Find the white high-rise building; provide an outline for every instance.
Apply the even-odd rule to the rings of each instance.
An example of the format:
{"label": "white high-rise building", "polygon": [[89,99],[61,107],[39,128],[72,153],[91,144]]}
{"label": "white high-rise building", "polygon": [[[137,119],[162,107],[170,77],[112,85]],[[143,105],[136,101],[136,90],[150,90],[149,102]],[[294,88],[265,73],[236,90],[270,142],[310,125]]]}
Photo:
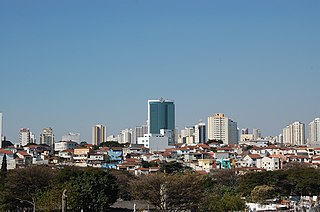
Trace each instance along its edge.
{"label": "white high-rise building", "polygon": [[257,139],[261,138],[261,133],[260,129],[253,128],[253,134],[252,132],[253,135],[253,139],[255,140],[259,140]]}
{"label": "white high-rise building", "polygon": [[238,134],[237,123],[225,116],[225,114],[221,113],[217,113],[213,116],[208,117],[208,139],[211,140],[218,140],[223,142],[223,144],[237,144],[238,142]]}
{"label": "white high-rise building", "polygon": [[29,128],[21,128],[19,132],[19,142],[21,146],[24,146],[28,144],[28,142],[29,144],[31,140],[30,136],[30,132]]}
{"label": "white high-rise building", "polygon": [[206,124],[202,122],[199,122],[196,126],[195,124],[194,131],[194,139],[195,143],[205,143],[206,141]]}
{"label": "white high-rise building", "polygon": [[317,118],[315,119],[311,122],[309,124],[309,143],[316,144],[320,144],[320,118]]}
{"label": "white high-rise building", "polygon": [[2,148],[3,133],[3,115],[0,111],[0,148]]}
{"label": "white high-rise building", "polygon": [[121,131],[119,135],[118,142],[123,144],[126,143],[134,143],[134,131],[131,129],[125,129]]}
{"label": "white high-rise building", "polygon": [[54,136],[52,128],[48,127],[50,128],[45,128],[43,129],[41,134],[40,137],[40,144],[45,144],[51,147],[51,152],[55,151],[54,150]]}
{"label": "white high-rise building", "polygon": [[179,138],[182,140],[178,142],[180,143],[193,144],[194,142],[194,128],[192,127],[185,127],[185,128],[181,130],[181,137]]}
{"label": "white high-rise building", "polygon": [[36,143],[36,138],[35,134],[30,131],[30,143]]}
{"label": "white high-rise building", "polygon": [[139,136],[140,137],[144,137],[145,136],[143,135],[148,133],[148,127],[147,125],[143,125],[141,126],[137,126],[135,129],[135,143],[139,142],[138,141]]}
{"label": "white high-rise building", "polygon": [[92,127],[92,144],[94,145],[98,145],[96,146],[101,145],[99,144],[107,141],[106,137],[107,139],[107,130],[106,126],[99,124]]}
{"label": "white high-rise building", "polygon": [[304,145],[305,143],[305,125],[302,123],[297,121],[289,125],[285,128],[283,130],[283,143],[293,145]]}

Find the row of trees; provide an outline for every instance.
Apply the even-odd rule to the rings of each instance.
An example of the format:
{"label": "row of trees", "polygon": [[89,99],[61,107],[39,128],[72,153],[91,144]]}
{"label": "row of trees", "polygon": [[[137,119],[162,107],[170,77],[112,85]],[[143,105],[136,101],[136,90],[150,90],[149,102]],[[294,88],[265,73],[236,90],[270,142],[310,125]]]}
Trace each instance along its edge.
{"label": "row of trees", "polygon": [[111,171],[101,169],[68,167],[57,169],[46,166],[34,166],[22,169],[17,169],[8,171],[4,170],[7,174],[1,174],[0,203],[0,211],[30,211],[34,210],[41,211],[61,211],[62,193],[66,188],[68,196],[68,209],[74,211],[104,211],[119,198],[126,200],[144,200],[150,203],[159,211],[183,211],[193,209],[204,211],[237,211],[244,210],[245,206],[244,196],[247,201],[263,202],[266,198],[283,197],[294,194],[301,195],[318,195],[320,191],[320,172],[316,169],[304,167],[293,167],[289,169],[270,172],[254,172],[243,175],[237,175],[234,170],[223,170],[215,171],[207,175],[201,175],[178,164],[172,163],[163,165],[161,173],[137,177],[125,172],[115,170]]}

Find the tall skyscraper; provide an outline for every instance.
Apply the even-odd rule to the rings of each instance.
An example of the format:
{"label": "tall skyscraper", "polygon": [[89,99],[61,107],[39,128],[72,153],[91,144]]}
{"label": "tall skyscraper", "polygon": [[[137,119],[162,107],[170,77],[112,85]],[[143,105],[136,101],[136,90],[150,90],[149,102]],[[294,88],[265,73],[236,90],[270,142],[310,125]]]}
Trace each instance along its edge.
{"label": "tall skyscraper", "polygon": [[36,143],[36,138],[35,134],[30,131],[30,143]]}
{"label": "tall skyscraper", "polygon": [[3,115],[0,111],[0,148],[2,148],[3,133]]}
{"label": "tall skyscraper", "polygon": [[309,142],[313,144],[320,144],[320,118],[317,118],[315,119],[311,122],[309,124]]}
{"label": "tall skyscraper", "polygon": [[261,133],[260,129],[253,128],[253,139],[255,140],[259,140],[257,139],[261,138]]}
{"label": "tall skyscraper", "polygon": [[181,130],[181,143],[192,144],[194,143],[194,129],[195,131],[194,127],[185,127],[185,128]]}
{"label": "tall skyscraper", "polygon": [[170,130],[172,131],[172,135],[171,142],[174,143],[175,141],[175,105],[173,100],[166,100],[162,98],[159,99],[161,100],[148,100],[148,133],[155,134],[159,134],[161,129]]}
{"label": "tall skyscraper", "polygon": [[31,133],[29,129],[30,128],[21,128],[19,132],[19,142],[21,146],[24,146],[31,142]]}
{"label": "tall skyscraper", "polygon": [[41,135],[40,133],[40,144],[45,144],[49,146],[50,146],[52,151],[54,150],[54,136],[52,128],[45,128],[42,131]]}
{"label": "tall skyscraper", "polygon": [[283,130],[283,143],[289,144],[292,145],[301,145],[305,144],[305,125],[302,123],[297,121],[289,125],[285,128]]}
{"label": "tall skyscraper", "polygon": [[194,131],[195,143],[205,143],[206,141],[206,124],[202,122],[199,122],[196,126],[195,124]]}
{"label": "tall skyscraper", "polygon": [[127,143],[134,143],[134,131],[131,129],[124,129],[123,131],[122,129],[119,135],[118,142],[120,143],[124,143],[122,144]]}
{"label": "tall skyscraper", "polygon": [[147,125],[143,125],[141,126],[137,126],[135,129],[135,143],[139,142],[138,141],[138,138],[141,137],[143,137],[145,133],[146,135],[148,132],[148,127]]}
{"label": "tall skyscraper", "polygon": [[98,145],[96,146],[101,145],[99,144],[107,141],[106,137],[107,139],[107,130],[106,126],[99,124],[92,127],[92,144],[94,145]]}
{"label": "tall skyscraper", "polygon": [[211,140],[219,140],[223,142],[223,144],[237,144],[238,142],[238,134],[237,123],[225,116],[225,114],[221,113],[217,113],[213,116],[208,117],[208,139]]}

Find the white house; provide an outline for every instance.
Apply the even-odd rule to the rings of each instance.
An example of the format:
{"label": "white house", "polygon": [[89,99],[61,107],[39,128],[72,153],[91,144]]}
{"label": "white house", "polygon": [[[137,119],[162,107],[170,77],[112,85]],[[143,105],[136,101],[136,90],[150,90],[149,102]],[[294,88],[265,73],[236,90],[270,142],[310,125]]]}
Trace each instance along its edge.
{"label": "white house", "polygon": [[74,149],[79,145],[75,142],[71,141],[59,141],[61,142],[57,142],[53,145],[55,145],[54,148],[54,150],[58,152],[66,150],[70,150]]}
{"label": "white house", "polygon": [[168,141],[169,143],[169,139],[167,136],[160,134],[144,134],[144,136],[138,138],[138,144],[141,144],[145,146],[143,147],[149,148],[151,152],[156,151],[163,151],[168,148],[169,148]]}
{"label": "white house", "polygon": [[266,171],[271,171],[280,169],[280,159],[277,157],[265,157],[257,159],[257,168],[262,168],[268,170]]}
{"label": "white house", "polygon": [[237,162],[237,166],[240,167],[257,167],[257,163],[258,159],[260,159],[263,157],[258,154],[249,154],[245,156],[242,159]]}

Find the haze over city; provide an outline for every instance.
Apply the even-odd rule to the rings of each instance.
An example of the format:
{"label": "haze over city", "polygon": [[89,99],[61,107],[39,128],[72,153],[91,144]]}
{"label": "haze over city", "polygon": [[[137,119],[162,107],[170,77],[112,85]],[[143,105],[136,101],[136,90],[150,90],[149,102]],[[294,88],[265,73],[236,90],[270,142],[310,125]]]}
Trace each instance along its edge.
{"label": "haze over city", "polygon": [[207,121],[207,117],[219,112],[224,113],[237,122],[239,128],[260,128],[263,135],[277,135],[287,125],[295,121],[300,121],[307,124],[319,115],[320,101],[318,92],[320,75],[320,1],[279,1],[166,1],[81,1],[77,0],[65,1],[12,1],[0,2],[0,59],[1,87],[0,110],[3,114],[3,130],[6,137],[14,143],[18,142],[19,128],[27,127],[38,136],[43,128],[52,127],[58,141],[66,132],[80,132],[82,140],[91,141],[91,127],[98,123],[108,126],[108,134],[116,134],[123,129],[145,124],[147,119],[147,100],[163,98],[175,100],[176,112],[176,127],[180,129],[196,124],[200,120]]}

